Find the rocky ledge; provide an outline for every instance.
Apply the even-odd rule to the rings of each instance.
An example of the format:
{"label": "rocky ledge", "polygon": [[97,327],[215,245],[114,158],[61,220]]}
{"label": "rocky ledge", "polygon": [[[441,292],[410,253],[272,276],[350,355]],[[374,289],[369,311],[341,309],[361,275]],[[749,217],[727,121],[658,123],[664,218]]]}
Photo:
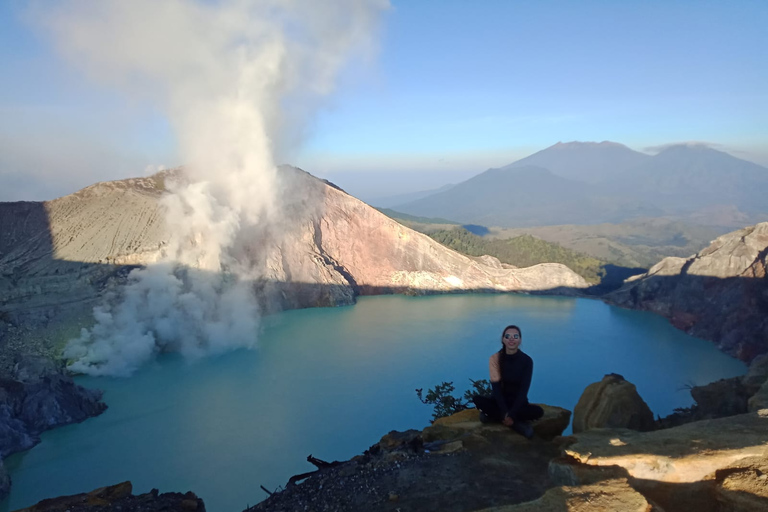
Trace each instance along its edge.
{"label": "rocky ledge", "polygon": [[[101,400],[101,391],[89,390],[75,384],[62,365],[44,357],[26,357],[16,364],[10,376],[0,379],[0,460],[8,455],[31,448],[39,442],[39,433],[63,425],[82,421],[89,417],[97,415],[106,410],[106,406]],[[0,462],[0,499],[4,498],[10,486],[10,482]]]}
{"label": "rocky ledge", "polygon": [[289,483],[286,488],[246,511],[391,511],[560,512],[605,511],[670,512],[675,511],[720,512],[768,510],[768,410],[649,432],[640,432],[623,428],[600,428],[548,441],[538,437],[529,441],[500,425],[481,425],[476,411],[470,410],[442,419],[423,431],[391,432],[364,454],[344,463],[328,463],[300,483]]}
{"label": "rocky ledge", "polygon": [[204,502],[191,492],[185,494],[177,493],[166,493],[160,494],[157,489],[141,495],[132,495],[132,482],[124,482],[116,485],[97,489],[87,493],[44,500],[31,507],[23,509],[16,512],[109,512],[122,510],[136,512],[205,512]]}
{"label": "rocky ledge", "polygon": [[[245,512],[303,510],[434,511],[519,512],[547,511],[568,512],[605,511],[670,512],[674,511],[721,512],[768,510],[768,409],[709,420],[696,421],[667,429],[664,422],[652,422],[653,415],[632,384],[611,373],[585,389],[574,412],[574,436],[560,437],[570,420],[570,411],[544,405],[545,417],[534,425],[535,437],[531,442],[498,424],[481,424],[477,410],[471,409],[440,419],[422,431],[390,432],[362,455],[344,463],[317,463],[319,470],[292,478],[285,489]],[[766,385],[768,363],[760,357],[739,383],[752,391]],[[726,403],[735,388],[731,386],[718,396]],[[704,402],[708,390],[692,393]],[[702,403],[701,412],[720,414]]]}
{"label": "rocky ledge", "polygon": [[550,475],[554,483],[571,486],[589,485],[614,479],[623,481],[661,510],[674,511],[695,510],[699,512],[746,511],[768,510],[768,409],[756,412],[713,420],[700,421],[673,428],[643,433],[625,429],[595,429],[573,436],[564,450],[565,456],[550,463]]}

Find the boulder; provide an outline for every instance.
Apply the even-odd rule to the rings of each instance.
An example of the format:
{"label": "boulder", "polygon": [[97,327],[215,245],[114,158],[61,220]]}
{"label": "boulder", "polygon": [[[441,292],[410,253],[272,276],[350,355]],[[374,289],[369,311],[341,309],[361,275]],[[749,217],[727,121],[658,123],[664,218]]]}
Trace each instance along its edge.
{"label": "boulder", "polygon": [[768,354],[764,354],[755,358],[750,365],[748,372],[742,379],[742,383],[744,386],[748,395],[752,395],[756,393],[765,382],[768,381]]}
{"label": "boulder", "polygon": [[422,443],[421,432],[415,429],[411,429],[403,432],[397,431],[391,431],[382,437],[378,444],[379,448],[385,451],[406,450],[413,450],[421,448]]}
{"label": "boulder", "polygon": [[768,409],[768,381],[766,381],[758,391],[749,399],[748,404],[748,411],[753,412]]}
{"label": "boulder", "polygon": [[594,428],[626,428],[642,431],[649,431],[655,428],[653,413],[638,393],[635,386],[618,374],[608,374],[599,382],[591,384],[585,389],[574,410],[573,421],[573,432],[578,433]]}
{"label": "boulder", "polygon": [[445,426],[468,423],[480,422],[478,409],[473,408],[466,409],[448,416],[436,419],[432,424],[432,426]]}
{"label": "boulder", "polygon": [[611,479],[588,485],[574,487],[566,486],[557,487],[550,489],[539,499],[521,504],[484,509],[480,512],[663,512],[628,484],[627,479]]}
{"label": "boulder", "polygon": [[631,477],[658,483],[691,483],[700,481],[717,470],[748,457],[765,456],[768,443],[768,410],[717,419],[699,421],[672,428],[649,432],[642,432],[626,429],[594,429],[574,435],[575,442],[564,449],[566,454],[580,463],[597,466],[619,466],[627,470]]}
{"label": "boulder", "polygon": [[547,440],[551,440],[561,435],[568,426],[571,418],[571,411],[559,407],[542,404],[538,404],[544,409],[544,414],[542,418],[532,423],[535,436]]}
{"label": "boulder", "polygon": [[727,512],[768,510],[768,457],[751,457],[739,461],[715,472],[714,479],[716,483],[715,490],[715,496],[720,505],[720,512]]}
{"label": "boulder", "polygon": [[741,377],[722,379],[703,386],[696,386],[691,389],[691,394],[698,407],[701,419],[709,419],[742,414],[748,412],[748,400],[750,395],[742,382]]}

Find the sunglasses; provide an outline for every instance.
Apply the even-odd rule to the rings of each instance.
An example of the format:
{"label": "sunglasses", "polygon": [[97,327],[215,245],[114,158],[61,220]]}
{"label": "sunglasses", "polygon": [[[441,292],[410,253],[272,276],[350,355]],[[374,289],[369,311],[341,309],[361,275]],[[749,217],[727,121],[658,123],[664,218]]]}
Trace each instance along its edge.
{"label": "sunglasses", "polygon": [[516,339],[520,339],[520,335],[518,334],[504,334],[504,339],[511,339],[509,338]]}

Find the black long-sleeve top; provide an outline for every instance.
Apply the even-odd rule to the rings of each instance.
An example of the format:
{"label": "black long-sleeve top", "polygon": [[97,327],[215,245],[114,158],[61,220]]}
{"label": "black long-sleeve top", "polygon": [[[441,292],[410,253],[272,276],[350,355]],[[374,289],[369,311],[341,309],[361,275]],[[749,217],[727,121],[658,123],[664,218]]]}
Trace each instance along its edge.
{"label": "black long-sleeve top", "polygon": [[[533,368],[533,362],[530,356],[519,350],[514,354],[510,355],[505,353],[501,354],[497,352],[491,356],[489,363],[490,369],[490,377],[493,395],[503,415],[513,417],[523,405],[528,403],[528,393],[531,383]],[[503,362],[499,359],[503,357]]]}

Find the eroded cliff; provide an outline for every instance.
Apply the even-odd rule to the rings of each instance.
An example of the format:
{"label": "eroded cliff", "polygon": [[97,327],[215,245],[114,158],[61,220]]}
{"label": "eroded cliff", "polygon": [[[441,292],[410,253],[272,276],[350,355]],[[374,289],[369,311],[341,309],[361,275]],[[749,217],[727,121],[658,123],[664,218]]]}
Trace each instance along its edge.
{"label": "eroded cliff", "polygon": [[688,258],[666,258],[654,266],[646,273],[630,280],[621,288],[605,297],[609,302],[626,307],[653,311],[670,319],[673,325],[693,335],[715,342],[720,349],[747,362],[760,354],[768,352],[768,280],[766,276],[766,259],[768,255],[768,221],[729,233],[714,240],[707,248]]}

